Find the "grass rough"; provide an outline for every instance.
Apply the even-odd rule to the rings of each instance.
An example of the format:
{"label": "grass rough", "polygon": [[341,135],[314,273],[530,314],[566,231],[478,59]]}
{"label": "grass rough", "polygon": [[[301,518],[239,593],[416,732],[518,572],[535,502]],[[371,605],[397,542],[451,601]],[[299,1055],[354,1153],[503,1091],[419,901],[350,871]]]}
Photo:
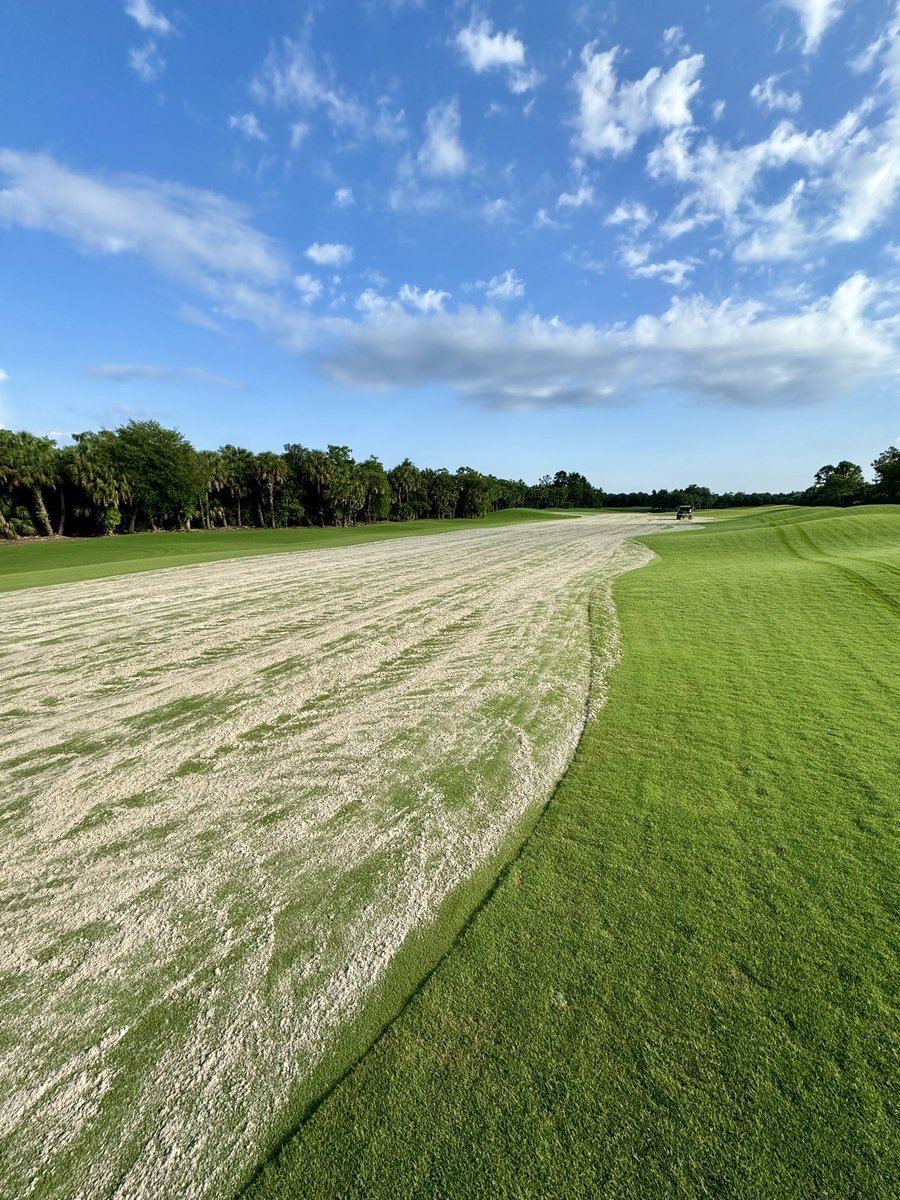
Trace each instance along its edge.
{"label": "grass rough", "polygon": [[560,519],[560,515],[528,509],[507,509],[479,519],[429,520],[384,523],[348,528],[237,529],[170,533],[144,533],[106,538],[38,539],[14,543],[0,542],[0,593],[160,569],[263,555],[363,545],[385,540],[505,526],[535,521]]}

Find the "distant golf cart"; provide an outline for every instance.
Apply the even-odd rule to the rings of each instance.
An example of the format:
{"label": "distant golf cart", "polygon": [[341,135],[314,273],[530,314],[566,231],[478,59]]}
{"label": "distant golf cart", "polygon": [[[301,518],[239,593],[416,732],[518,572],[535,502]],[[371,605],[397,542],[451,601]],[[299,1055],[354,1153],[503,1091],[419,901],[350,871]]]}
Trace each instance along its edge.
{"label": "distant golf cart", "polygon": [[676,519],[680,521],[683,519],[692,520],[693,509],[693,505],[679,505],[676,510]]}

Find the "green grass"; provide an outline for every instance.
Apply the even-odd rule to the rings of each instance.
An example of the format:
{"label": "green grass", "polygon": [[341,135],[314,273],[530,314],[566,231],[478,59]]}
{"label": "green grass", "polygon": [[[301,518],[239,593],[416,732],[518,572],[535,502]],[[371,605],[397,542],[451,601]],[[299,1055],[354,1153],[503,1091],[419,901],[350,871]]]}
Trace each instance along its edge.
{"label": "green grass", "polygon": [[389,539],[495,527],[539,520],[560,519],[560,515],[527,509],[507,509],[479,519],[430,520],[391,522],[348,528],[247,529],[125,535],[110,537],[26,541],[15,543],[0,542],[0,592],[128,574],[167,567],[189,565],[258,555],[359,545]]}
{"label": "green grass", "polygon": [[608,705],[586,731],[573,765],[531,837],[453,948],[358,1065],[318,1104],[245,1194],[254,1200],[545,1197],[893,1200],[900,1171],[898,1092],[897,806],[900,619],[900,508],[766,512],[648,539],[659,558],[616,584],[624,657],[613,676]]}

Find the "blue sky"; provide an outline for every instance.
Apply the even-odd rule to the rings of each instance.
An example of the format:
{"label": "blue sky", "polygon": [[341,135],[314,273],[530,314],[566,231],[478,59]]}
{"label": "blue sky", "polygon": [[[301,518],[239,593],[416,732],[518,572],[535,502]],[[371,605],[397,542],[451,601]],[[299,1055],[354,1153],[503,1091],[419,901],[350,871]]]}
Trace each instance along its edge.
{"label": "blue sky", "polygon": [[0,60],[0,424],[60,435],[149,415],[178,428],[199,447],[349,444],[360,458],[374,451],[390,466],[408,453],[419,465],[464,465],[530,480],[547,471],[578,470],[609,490],[702,482],[716,489],[803,487],[822,463],[848,457],[864,465],[900,436],[900,7],[895,0],[820,0],[438,4],[437,0],[331,0],[327,3],[136,0],[23,0],[5,7]]}

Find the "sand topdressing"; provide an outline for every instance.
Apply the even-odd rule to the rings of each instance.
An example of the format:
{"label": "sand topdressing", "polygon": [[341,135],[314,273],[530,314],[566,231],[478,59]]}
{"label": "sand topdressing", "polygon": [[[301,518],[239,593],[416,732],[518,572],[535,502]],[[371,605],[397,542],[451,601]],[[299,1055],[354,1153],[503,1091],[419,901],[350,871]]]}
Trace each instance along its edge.
{"label": "sand topdressing", "polygon": [[306,1077],[343,1021],[352,1015],[411,930],[429,919],[449,892],[495,849],[527,808],[545,799],[568,762],[582,728],[589,674],[588,596],[607,597],[610,579],[647,556],[625,540],[660,526],[660,519],[609,515],[191,567],[0,596],[0,756],[4,861],[0,915],[0,1137],[5,1145],[4,1195],[51,1197],[191,1198],[227,1196],[258,1158],[293,1082]]}

